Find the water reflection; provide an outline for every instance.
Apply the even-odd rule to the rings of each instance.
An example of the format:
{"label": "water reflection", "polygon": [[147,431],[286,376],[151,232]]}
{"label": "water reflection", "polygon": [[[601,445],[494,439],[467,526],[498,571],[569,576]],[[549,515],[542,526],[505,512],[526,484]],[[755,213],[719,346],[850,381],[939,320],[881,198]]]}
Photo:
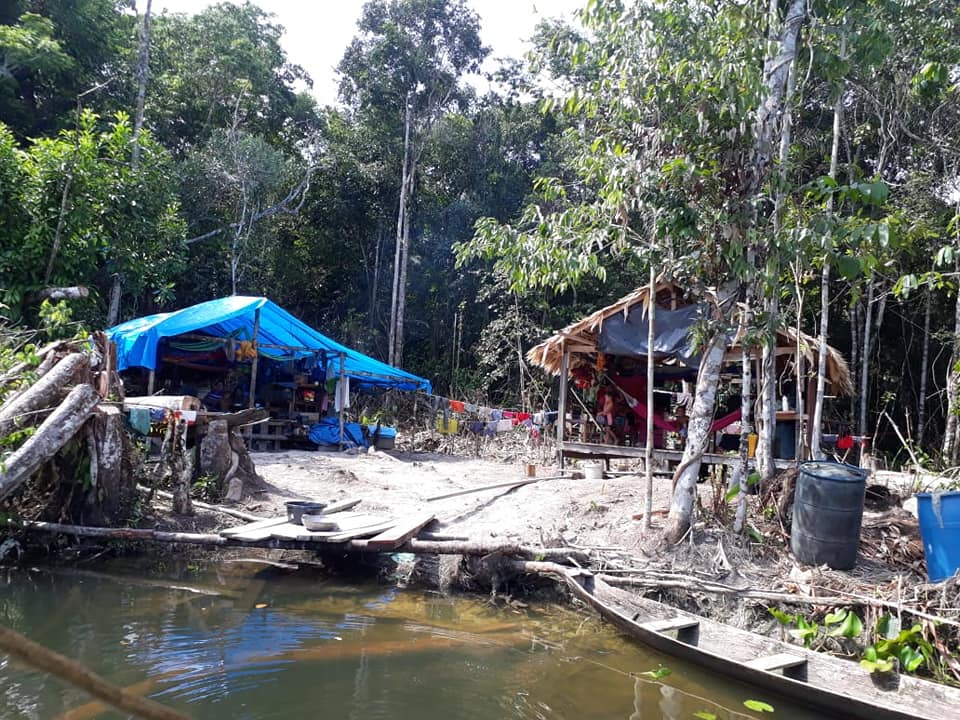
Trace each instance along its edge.
{"label": "water reflection", "polygon": [[[465,720],[609,718],[619,720],[686,720],[704,709],[722,718],[750,717],[741,702],[749,697],[769,701],[777,708],[776,718],[813,718],[775,698],[679,664],[628,641],[598,621],[557,606],[532,606],[523,610],[497,608],[474,598],[453,599],[429,593],[339,584],[317,573],[262,572],[257,566],[222,566],[150,577],[105,568],[97,572],[10,570],[0,577],[0,621],[80,661],[118,685],[152,697],[197,718],[279,719],[321,716],[356,720],[458,718]],[[88,720],[119,717],[73,688],[65,687],[42,674],[0,659],[0,718]],[[674,673],[658,681],[641,674],[663,664]]]}

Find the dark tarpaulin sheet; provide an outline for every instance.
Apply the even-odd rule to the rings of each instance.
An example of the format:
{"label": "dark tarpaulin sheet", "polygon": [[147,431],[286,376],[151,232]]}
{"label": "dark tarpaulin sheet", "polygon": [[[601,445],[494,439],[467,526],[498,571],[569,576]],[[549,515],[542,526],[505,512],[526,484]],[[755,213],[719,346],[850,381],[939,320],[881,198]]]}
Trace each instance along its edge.
{"label": "dark tarpaulin sheet", "polygon": [[[655,331],[653,355],[656,360],[675,358],[682,367],[695,368],[700,365],[700,354],[695,351],[690,331],[693,325],[701,319],[701,306],[691,305],[674,310],[657,309],[654,318]],[[648,343],[648,321],[645,306],[639,305],[631,309],[626,316],[621,313],[605,318],[601,329],[598,346],[599,350],[607,354],[632,357],[645,357],[649,354]]]}

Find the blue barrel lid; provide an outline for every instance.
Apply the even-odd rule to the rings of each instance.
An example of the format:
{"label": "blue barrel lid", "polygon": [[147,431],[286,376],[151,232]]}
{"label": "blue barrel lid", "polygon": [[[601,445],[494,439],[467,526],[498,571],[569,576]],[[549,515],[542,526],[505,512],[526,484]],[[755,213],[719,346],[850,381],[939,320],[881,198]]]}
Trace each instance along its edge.
{"label": "blue barrel lid", "polygon": [[869,474],[868,470],[848,464],[829,461],[808,461],[800,464],[800,472],[820,479],[839,482],[864,482]]}

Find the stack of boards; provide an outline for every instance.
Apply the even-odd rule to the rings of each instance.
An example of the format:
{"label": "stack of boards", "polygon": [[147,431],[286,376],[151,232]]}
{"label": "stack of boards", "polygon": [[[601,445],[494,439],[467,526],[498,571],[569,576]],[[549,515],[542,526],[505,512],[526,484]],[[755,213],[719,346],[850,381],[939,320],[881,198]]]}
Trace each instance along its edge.
{"label": "stack of boards", "polygon": [[331,504],[320,514],[302,516],[303,525],[291,523],[286,516],[262,520],[221,531],[222,536],[241,542],[260,542],[273,538],[303,542],[340,543],[367,538],[363,544],[365,548],[373,550],[392,550],[404,544],[436,518],[432,513],[422,513],[402,518],[396,518],[359,512],[347,512],[361,501],[357,500]]}

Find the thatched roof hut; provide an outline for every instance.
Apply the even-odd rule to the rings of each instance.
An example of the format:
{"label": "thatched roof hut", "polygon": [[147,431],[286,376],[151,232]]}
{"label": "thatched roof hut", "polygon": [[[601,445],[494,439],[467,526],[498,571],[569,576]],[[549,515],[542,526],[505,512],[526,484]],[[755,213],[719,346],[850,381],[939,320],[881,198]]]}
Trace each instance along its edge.
{"label": "thatched roof hut", "polygon": [[[554,375],[559,375],[564,351],[571,353],[571,367],[578,365],[577,356],[595,355],[599,350],[599,337],[605,321],[619,315],[625,318],[632,309],[646,306],[649,300],[650,286],[642,286],[607,306],[566,327],[528,351],[527,358],[531,363]],[[819,345],[819,339],[788,327],[782,327],[777,334],[777,348],[797,350],[799,340],[799,351],[810,366],[816,367]],[[836,348],[828,346],[826,375],[835,395],[850,395],[853,391],[853,382],[848,364]],[[675,309],[693,304],[678,285],[666,281],[656,284],[656,303],[658,308]],[[727,352],[737,353],[738,347],[735,341]]]}

